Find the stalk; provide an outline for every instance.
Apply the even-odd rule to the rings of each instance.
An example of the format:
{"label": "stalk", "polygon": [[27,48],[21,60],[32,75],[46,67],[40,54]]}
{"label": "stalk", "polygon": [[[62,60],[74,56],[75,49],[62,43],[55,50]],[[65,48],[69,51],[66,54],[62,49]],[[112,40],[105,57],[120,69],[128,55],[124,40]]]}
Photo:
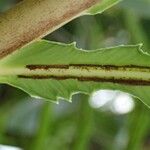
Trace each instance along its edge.
{"label": "stalk", "polygon": [[143,149],[143,145],[146,135],[147,135],[150,122],[149,117],[149,113],[150,115],[148,108],[146,108],[146,106],[141,105],[143,104],[138,104],[137,108],[134,110],[133,115],[132,113],[129,119],[129,142],[127,148],[127,150],[139,150]]}
{"label": "stalk", "polygon": [[51,124],[49,123],[52,123],[52,118],[51,107],[51,103],[47,102],[46,101],[43,105],[42,112],[40,114],[39,127],[37,131],[37,134],[34,139],[35,139],[31,147],[31,150],[41,150],[46,148],[43,146],[45,146],[47,137],[48,137],[51,130]]}
{"label": "stalk", "polygon": [[77,129],[75,142],[73,148],[73,150],[86,150],[88,149],[88,145],[91,135],[92,128],[91,130],[93,119],[93,111],[91,107],[90,109],[90,107],[87,100],[89,99],[89,96],[87,95],[82,95],[80,96],[81,102],[82,100],[81,107],[79,113],[79,117],[77,121]]}

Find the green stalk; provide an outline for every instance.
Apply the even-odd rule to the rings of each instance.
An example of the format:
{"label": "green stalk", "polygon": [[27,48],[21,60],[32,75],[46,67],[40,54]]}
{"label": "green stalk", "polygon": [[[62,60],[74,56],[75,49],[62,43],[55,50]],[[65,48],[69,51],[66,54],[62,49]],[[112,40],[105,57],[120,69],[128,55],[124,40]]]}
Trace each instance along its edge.
{"label": "green stalk", "polygon": [[[7,140],[6,136],[7,128],[8,120],[10,119],[10,115],[13,107],[16,102],[17,99],[18,101],[18,98],[12,99],[14,98],[9,98],[14,96],[15,95],[11,95],[11,94],[5,98],[4,99],[5,103],[1,106],[0,111],[0,144],[2,144],[6,142]],[[8,100],[12,100],[10,101],[6,101],[8,99]],[[4,88],[3,86],[1,87],[0,88]],[[21,97],[20,98],[21,100]]]}
{"label": "green stalk", "polygon": [[46,101],[43,105],[42,112],[40,113],[39,128],[37,131],[37,135],[35,137],[31,150],[43,150],[46,143],[46,138],[47,140],[48,134],[49,134],[51,130],[50,129],[51,125],[50,124],[52,118],[51,107],[51,103],[47,102]]}
{"label": "green stalk", "polygon": [[[1,144],[5,141],[5,131],[6,131],[6,124],[7,124],[7,121],[9,117],[9,113],[10,113],[9,111],[6,111],[7,109],[5,109],[5,111],[4,110],[3,108],[7,108],[4,105],[3,108],[1,108],[2,110],[0,111],[0,114],[2,114],[2,116],[0,115],[0,117],[1,119],[0,119],[0,142]],[[6,112],[5,112],[6,111]]]}
{"label": "green stalk", "polygon": [[144,140],[148,132],[148,130],[150,122],[149,117],[150,113],[148,109],[148,108],[140,103],[134,111],[132,115],[130,116],[129,121],[129,126],[130,124],[129,131],[129,142],[127,148],[127,150],[140,150],[144,148],[142,148],[144,141]]}
{"label": "green stalk", "polygon": [[78,115],[77,126],[76,137],[75,142],[73,148],[73,150],[87,150],[88,145],[91,135],[92,128],[91,130],[93,119],[93,112],[88,103],[89,96],[87,95],[81,95],[80,97],[81,101],[82,101],[80,110]]}

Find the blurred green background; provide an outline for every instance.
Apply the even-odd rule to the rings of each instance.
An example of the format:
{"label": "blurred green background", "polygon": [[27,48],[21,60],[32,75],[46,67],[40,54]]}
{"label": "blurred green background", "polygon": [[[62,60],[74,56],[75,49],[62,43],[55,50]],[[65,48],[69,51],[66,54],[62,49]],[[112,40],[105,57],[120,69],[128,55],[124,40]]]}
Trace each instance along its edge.
{"label": "blurred green background", "polygon": [[[150,109],[140,101],[124,93],[117,91],[102,90],[97,92],[90,96],[81,94],[75,94],[72,99],[72,103],[69,103],[62,99],[58,105],[44,100],[31,98],[29,95],[19,90],[6,85],[0,85],[0,145],[0,150],[4,150],[2,145],[6,145],[15,146],[25,150],[105,150],[150,150]],[[79,48],[89,49],[95,49],[110,46],[115,46],[123,44],[133,44],[142,43],[144,44],[143,49],[149,52],[150,44],[150,0],[124,0],[124,1],[110,9],[99,15],[93,16],[84,16],[74,20],[53,33],[44,38],[47,38],[45,39],[68,43],[76,41]],[[0,13],[10,8],[14,3],[19,2],[16,0],[0,0]],[[6,149],[11,150],[11,148]]]}

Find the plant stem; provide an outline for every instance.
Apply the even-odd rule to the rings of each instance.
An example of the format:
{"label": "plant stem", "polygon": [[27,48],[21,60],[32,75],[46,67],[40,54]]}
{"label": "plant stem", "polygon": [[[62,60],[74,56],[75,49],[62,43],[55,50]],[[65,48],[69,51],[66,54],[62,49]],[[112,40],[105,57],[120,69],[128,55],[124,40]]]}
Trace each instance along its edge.
{"label": "plant stem", "polygon": [[5,12],[0,14],[0,58],[1,58],[30,42],[42,37],[52,32],[73,19],[83,14],[83,12],[92,6],[99,2],[99,0],[46,0],[24,0],[17,5],[11,9]]}
{"label": "plant stem", "polygon": [[50,124],[50,120],[52,123],[52,116],[51,107],[51,103],[49,102],[45,102],[43,105],[42,111],[40,116],[39,125],[39,129],[37,130],[37,134],[34,141],[33,145],[31,146],[32,148],[30,149],[35,150],[40,150],[44,149],[45,143],[46,145],[46,140],[48,136],[49,132],[50,134],[50,129],[51,125]]}
{"label": "plant stem", "polygon": [[142,148],[143,144],[143,143],[147,134],[148,128],[150,123],[149,116],[150,114],[148,108],[144,108],[147,106],[145,106],[140,103],[136,109],[135,109],[133,113],[130,117],[129,122],[130,126],[129,133],[129,142],[127,148],[127,150],[139,150],[144,149]]}
{"label": "plant stem", "polygon": [[83,101],[82,102],[78,117],[79,117],[78,120],[77,125],[76,140],[74,144],[73,150],[87,150],[87,145],[88,145],[91,134],[92,129],[91,129],[93,121],[92,122],[93,118],[93,112],[88,103],[89,96],[85,95],[81,95],[81,98],[79,98]]}

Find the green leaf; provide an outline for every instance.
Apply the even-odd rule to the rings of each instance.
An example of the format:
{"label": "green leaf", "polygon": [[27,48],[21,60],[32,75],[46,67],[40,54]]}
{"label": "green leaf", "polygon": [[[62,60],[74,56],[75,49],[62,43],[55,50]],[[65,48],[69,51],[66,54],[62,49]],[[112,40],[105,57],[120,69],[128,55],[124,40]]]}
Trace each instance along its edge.
{"label": "green leaf", "polygon": [[0,0],[0,13],[7,10],[8,9],[16,2],[13,0]]}
{"label": "green leaf", "polygon": [[150,18],[150,10],[149,12],[150,8],[150,0],[124,0],[119,6],[122,8],[120,9],[125,9],[126,11],[130,10],[134,11],[137,15],[138,16],[146,18]]}
{"label": "green leaf", "polygon": [[100,0],[100,2],[91,8],[86,12],[86,14],[90,14],[93,15],[101,13],[107,9],[108,9],[119,2],[123,0]]}
{"label": "green leaf", "polygon": [[71,100],[71,95],[78,92],[87,93],[89,94],[97,90],[101,89],[105,89],[120,90],[131,94],[137,97],[142,100],[145,104],[150,105],[150,56],[145,52],[141,51],[141,45],[129,46],[122,46],[110,48],[88,51],[76,48],[74,43],[70,44],[63,44],[54,42],[50,42],[42,40],[31,44],[15,52],[0,60],[0,83],[6,83],[19,88],[30,94],[32,96],[36,97],[40,97],[54,101],[56,101],[60,98]]}

